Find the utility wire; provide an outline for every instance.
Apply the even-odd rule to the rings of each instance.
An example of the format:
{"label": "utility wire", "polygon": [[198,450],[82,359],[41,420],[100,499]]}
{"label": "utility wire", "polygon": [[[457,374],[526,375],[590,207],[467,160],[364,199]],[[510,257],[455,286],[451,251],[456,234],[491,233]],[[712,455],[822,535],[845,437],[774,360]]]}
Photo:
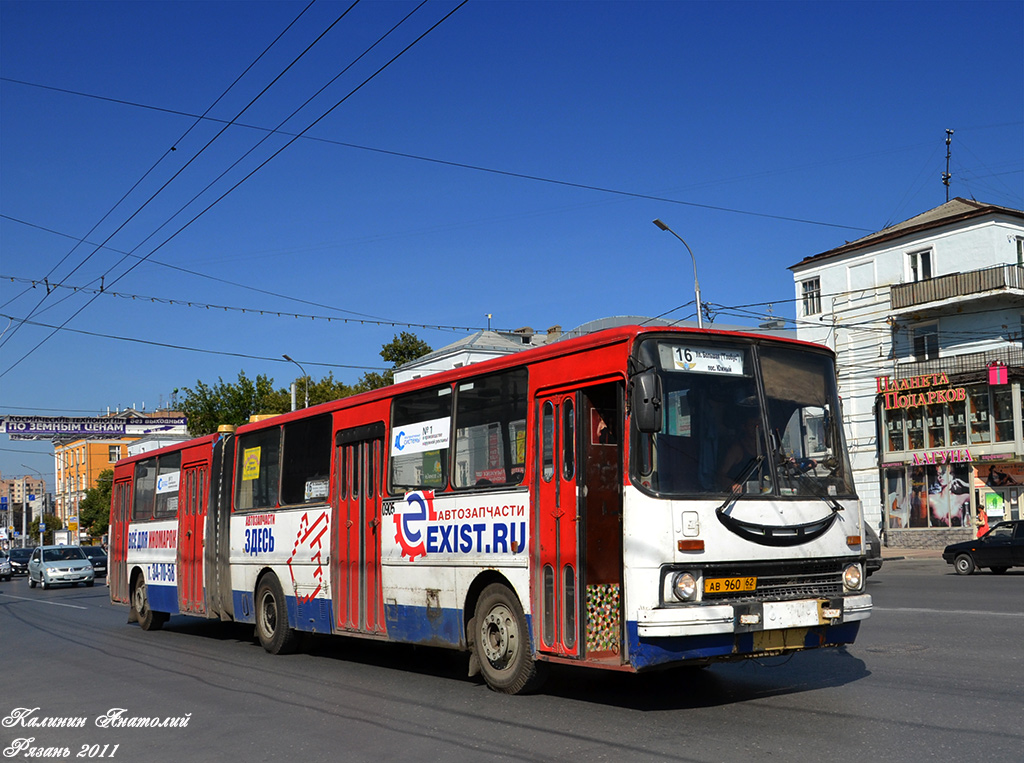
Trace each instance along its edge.
{"label": "utility wire", "polygon": [[[822,226],[855,231],[874,232],[868,228],[754,211],[713,205],[593,185],[455,161],[362,145],[336,140],[286,132],[257,125],[235,123],[236,126],[323,142],[338,146],[484,173],[621,196],[710,210],[804,224]],[[0,80],[40,88],[173,114],[192,117],[191,113],[75,91],[0,77]]]}
{"label": "utility wire", "polygon": [[[185,131],[129,189],[93,226],[89,231],[47,274],[47,279],[70,257],[82,242],[91,235],[162,162],[169,154],[175,150],[174,146],[186,138],[192,130],[202,122],[210,112],[259,61],[309,9],[316,0],[311,0],[302,10],[274,40],[262,51],[201,115],[196,116],[194,121]],[[156,194],[151,198],[78,264],[63,280],[69,278],[90,260],[103,246],[147,205]],[[49,290],[29,313],[28,317],[34,316],[39,308],[49,295]],[[19,322],[7,337],[0,341],[0,348],[16,333],[21,324]],[[166,182],[157,193],[167,186]],[[183,167],[171,180],[185,168]]]}
{"label": "utility wire", "polygon": [[[164,348],[228,357],[233,357],[279,363],[289,363],[279,356],[273,357],[255,355],[237,352],[213,350],[136,338],[70,328],[65,325],[58,326],[29,320],[24,320],[29,325],[52,329],[54,333],[62,331],[88,336]],[[305,360],[305,364],[322,367],[377,371],[384,371],[389,369],[380,367],[331,363]],[[0,314],[4,318],[11,317]]]}
{"label": "utility wire", "polygon": [[[302,135],[324,119],[351,97],[466,4],[469,0],[464,0],[379,68],[292,139],[287,142],[260,164],[187,222],[144,257],[111,282],[112,286],[128,275],[139,265],[155,253],[249,179],[292,144]],[[0,374],[1,379],[26,359],[59,330],[64,327],[94,301],[98,295],[94,295],[90,300],[24,355]]]}
{"label": "utility wire", "polygon": [[[261,294],[312,306],[318,307],[372,320],[388,321],[390,319],[340,308],[330,305],[283,294],[225,279],[189,269],[150,257],[147,262],[190,275]],[[56,235],[74,239],[74,236],[6,215],[0,214],[1,218]],[[103,247],[110,251],[142,260],[141,256],[110,247]],[[5,308],[19,296],[1,305],[0,309]],[[56,284],[47,284],[52,289]]]}
{"label": "utility wire", "polygon": [[[30,284],[29,289],[44,286],[49,290],[64,289],[79,293],[109,296],[128,300],[164,304],[195,309],[216,310],[246,314],[260,315],[356,324],[428,329],[434,330],[474,332],[484,330],[478,326],[459,326],[402,322],[389,319],[364,316],[351,318],[310,314],[295,313],[267,308],[244,307],[207,303],[196,300],[187,300],[119,292],[109,290],[63,284],[51,284],[41,281],[0,274],[0,279]],[[492,328],[493,331],[511,333],[513,329]]]}

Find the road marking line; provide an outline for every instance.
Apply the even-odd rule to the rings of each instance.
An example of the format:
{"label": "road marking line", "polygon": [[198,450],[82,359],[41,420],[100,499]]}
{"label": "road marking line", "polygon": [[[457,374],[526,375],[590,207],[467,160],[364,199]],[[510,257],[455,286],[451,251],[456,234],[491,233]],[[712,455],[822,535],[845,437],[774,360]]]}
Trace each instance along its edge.
{"label": "road marking line", "polygon": [[898,612],[921,613],[950,615],[951,614],[985,616],[1024,617],[1024,612],[1008,612],[988,611],[966,610],[951,610],[924,608],[897,608],[873,607],[873,611],[884,612]]}
{"label": "road marking line", "polygon": [[56,602],[45,601],[38,599],[9,595],[11,594],[0,593],[0,597],[5,597],[24,601],[28,601],[56,606],[60,606],[85,610],[87,607],[77,605],[73,605]]}

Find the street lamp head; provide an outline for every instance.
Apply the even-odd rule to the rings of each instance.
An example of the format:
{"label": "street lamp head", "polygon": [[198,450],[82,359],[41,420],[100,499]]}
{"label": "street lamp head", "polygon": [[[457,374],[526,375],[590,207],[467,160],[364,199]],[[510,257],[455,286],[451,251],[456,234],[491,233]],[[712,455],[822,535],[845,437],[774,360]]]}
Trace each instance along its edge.
{"label": "street lamp head", "polygon": [[283,354],[282,357],[286,360],[290,362],[296,362],[287,354]]}
{"label": "street lamp head", "polygon": [[660,219],[655,219],[653,222],[658,228],[664,231],[670,230],[667,225],[663,223]]}

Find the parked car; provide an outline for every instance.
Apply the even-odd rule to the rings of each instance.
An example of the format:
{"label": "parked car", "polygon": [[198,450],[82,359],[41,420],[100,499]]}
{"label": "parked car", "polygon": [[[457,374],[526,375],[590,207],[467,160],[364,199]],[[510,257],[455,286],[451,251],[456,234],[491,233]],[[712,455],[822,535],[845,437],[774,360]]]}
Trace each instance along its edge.
{"label": "parked car", "polygon": [[881,543],[878,535],[871,526],[865,524],[866,555],[865,566],[866,576],[870,576],[874,572],[878,571],[882,566],[883,562],[881,552]]}
{"label": "parked car", "polygon": [[92,563],[96,577],[106,576],[108,559],[106,551],[101,546],[81,546],[82,550]]}
{"label": "parked car", "polygon": [[38,582],[44,590],[56,584],[71,584],[76,586],[80,581],[90,587],[94,585],[95,576],[92,564],[79,546],[41,546],[33,550],[28,563],[28,578],[30,587],[34,588]]}
{"label": "parked car", "polygon": [[7,581],[11,580],[13,574],[9,558],[5,552],[0,552],[0,579]]}
{"label": "parked car", "polygon": [[28,563],[32,550],[25,548],[12,548],[9,552],[9,557],[13,575],[27,575]]}
{"label": "parked car", "polygon": [[1024,566],[1024,520],[998,522],[984,535],[976,539],[949,545],[944,549],[942,556],[946,562],[953,565],[957,574],[964,575],[972,574],[977,568],[989,568],[993,573],[1000,574],[1015,566]]}

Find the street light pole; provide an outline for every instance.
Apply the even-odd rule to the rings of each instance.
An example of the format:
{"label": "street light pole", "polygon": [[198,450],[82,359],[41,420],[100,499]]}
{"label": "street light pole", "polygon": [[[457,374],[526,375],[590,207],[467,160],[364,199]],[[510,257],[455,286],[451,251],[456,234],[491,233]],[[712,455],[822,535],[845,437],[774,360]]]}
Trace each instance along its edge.
{"label": "street light pole", "polygon": [[309,407],[308,380],[308,376],[301,365],[287,354],[283,354],[282,357],[286,360],[298,366],[303,375],[304,381],[304,397],[305,403],[304,407]]}
{"label": "street light pole", "polygon": [[693,263],[697,318],[697,322],[698,328],[703,328],[702,311],[702,304],[696,265],[695,256],[687,243],[673,230],[659,219],[655,219],[653,222],[659,229],[669,232],[683,243],[690,255]]}
{"label": "street light pole", "polygon": [[[46,482],[42,472],[24,464],[21,464],[22,467],[38,475],[39,479],[42,484],[42,490],[40,516],[40,523],[46,512]],[[27,498],[27,490],[23,477],[22,488],[23,500],[22,521],[22,537],[27,539],[27,534],[26,515],[30,513],[31,509],[28,501],[24,499]],[[43,545],[43,534],[41,530],[40,537],[40,545]]]}

